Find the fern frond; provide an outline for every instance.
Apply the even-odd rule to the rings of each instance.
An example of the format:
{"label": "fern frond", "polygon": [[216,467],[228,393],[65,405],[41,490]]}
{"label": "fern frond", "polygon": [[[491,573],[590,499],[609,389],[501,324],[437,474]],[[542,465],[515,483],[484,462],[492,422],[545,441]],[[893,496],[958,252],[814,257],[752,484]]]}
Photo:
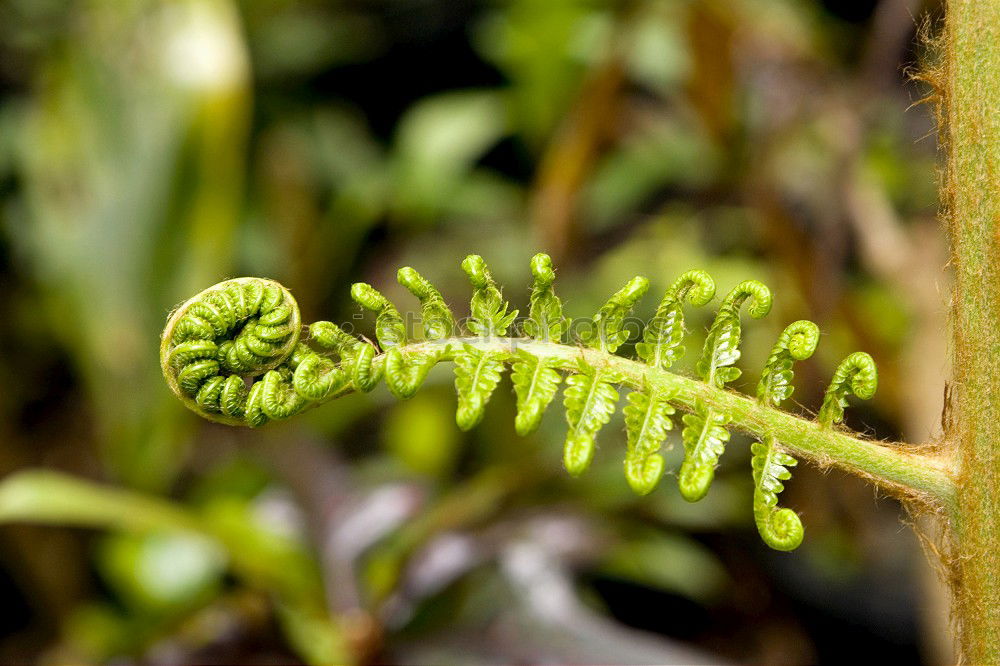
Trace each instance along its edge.
{"label": "fern frond", "polygon": [[[543,356],[537,356],[518,348],[515,352],[511,376],[517,399],[516,431],[523,436],[536,430],[545,410],[554,398],[563,376],[555,370],[553,361]],[[553,288],[555,275],[550,256],[539,252],[532,259],[530,265],[534,280],[529,303],[529,317],[524,323],[524,332],[535,340],[546,342],[558,342],[564,334],[567,323],[563,314],[562,303]]]}
{"label": "fern frond", "polygon": [[645,329],[642,342],[636,343],[636,352],[641,359],[651,366],[666,370],[684,353],[684,348],[681,344],[685,332],[682,306],[685,299],[691,304],[697,306],[706,305],[715,295],[715,283],[705,271],[691,270],[679,277],[667,291],[652,320]]}
{"label": "fern frond", "polygon": [[516,359],[513,363],[511,377],[517,400],[517,412],[515,427],[518,434],[524,436],[537,429],[545,410],[556,395],[562,376],[556,369],[554,359],[536,356],[522,350],[515,350]]}
{"label": "fern frond", "polygon": [[871,399],[877,390],[878,378],[876,366],[871,356],[863,352],[854,352],[844,359],[838,367],[825,393],[824,400],[817,419],[822,426],[829,427],[843,420],[844,410],[848,404],[846,397],[850,392],[862,399]]}
{"label": "fern frond", "polygon": [[327,357],[312,353],[300,362],[295,369],[292,382],[292,386],[298,394],[307,400],[312,401],[322,400],[345,387],[350,380],[349,376],[341,369],[339,365]]}
{"label": "fern frond", "polygon": [[658,452],[668,432],[673,426],[670,416],[675,413],[675,409],[668,402],[672,395],[658,390],[654,387],[647,386],[641,391],[631,391],[627,397],[628,405],[623,408],[627,435],[627,452],[625,460],[625,475],[630,486],[637,494],[644,495],[652,491],[659,482],[664,470],[664,459]]}
{"label": "fern frond", "polygon": [[376,387],[383,377],[385,365],[375,363],[377,351],[373,344],[363,342],[358,348],[353,358],[352,381],[355,388],[364,392],[370,392]]}
{"label": "fern frond", "polygon": [[[628,443],[625,465],[626,478],[634,491],[640,494],[649,494],[662,477],[664,461],[658,452],[672,423],[669,417],[675,410],[668,402],[672,395],[658,391],[647,383],[641,391],[633,391],[628,396],[629,405],[624,408]],[[684,326],[682,305],[685,299],[695,306],[704,305],[715,296],[715,282],[703,271],[691,270],[679,277],[668,290],[657,309],[653,319],[644,331],[643,340],[636,345],[637,355],[651,367],[665,370],[685,352],[681,344],[684,333]]]}
{"label": "fern frond", "polygon": [[455,322],[451,311],[438,290],[414,269],[410,267],[402,267],[397,273],[397,278],[400,284],[407,288],[421,302],[421,315],[423,331],[425,337],[432,340],[443,339],[453,335],[455,331]]}
{"label": "fern frond", "polygon": [[500,352],[482,351],[465,343],[461,351],[455,354],[455,385],[458,397],[458,405],[456,413],[456,422],[461,430],[466,431],[476,426],[483,418],[487,402],[499,383],[505,368],[506,355]]}
{"label": "fern frond", "polygon": [[344,331],[334,323],[327,321],[318,321],[309,325],[309,339],[316,342],[319,346],[336,353],[342,358],[350,358],[356,355],[363,343],[358,339]]}
{"label": "fern frond", "polygon": [[[740,357],[741,325],[740,308],[749,301],[748,312],[754,318],[761,318],[771,310],[772,298],[769,289],[759,281],[749,280],[737,285],[726,297],[709,330],[696,370],[705,382],[720,389],[741,376],[741,371],[733,366]],[[727,417],[699,401],[693,414],[686,416],[683,421],[688,425],[681,434],[685,444],[685,458],[680,469],[678,483],[684,498],[691,502],[698,501],[706,495],[714,476],[714,470],[729,438],[729,434],[725,427],[729,421]]]}
{"label": "fern frond", "polygon": [[553,284],[555,275],[549,255],[540,252],[531,259],[531,269],[534,279],[534,283],[530,298],[529,317],[524,323],[524,330],[528,336],[536,340],[558,342],[567,328],[561,301],[554,293]]}
{"label": "fern frond", "polygon": [[699,501],[706,495],[715,475],[715,467],[730,438],[730,434],[726,427],[730,421],[727,415],[707,407],[703,404],[697,404],[694,412],[683,416],[682,440],[685,448],[685,456],[678,474],[678,485],[683,498],[690,502]]}
{"label": "fern frond", "polygon": [[271,420],[279,420],[288,418],[302,410],[308,403],[307,399],[296,391],[292,383],[291,371],[284,367],[266,372],[262,380],[261,406],[264,414]]}
{"label": "fern frond", "polygon": [[462,265],[473,286],[470,331],[478,337],[454,337],[455,319],[437,289],[410,267],[399,270],[398,280],[420,300],[425,340],[409,340],[402,316],[393,304],[370,285],[357,282],[350,291],[355,301],[375,313],[375,344],[322,320],[311,324],[305,337],[296,301],[284,287],[268,279],[242,278],[225,281],[191,298],[170,315],[161,340],[160,363],[169,388],[193,411],[216,422],[254,427],[285,418],[351,391],[371,391],[383,377],[391,394],[404,399],[413,396],[436,363],[454,361],[458,426],[467,430],[479,423],[508,363],[512,366],[512,381],[517,400],[516,430],[523,435],[535,430],[567,373],[564,401],[568,425],[564,453],[564,465],[573,476],[583,473],[593,458],[597,433],[610,420],[619,399],[618,384],[631,388],[624,410],[627,438],[624,476],[638,494],[651,492],[665,471],[660,452],[676,408],[686,410],[681,435],[686,453],[677,477],[683,498],[696,502],[707,493],[733,426],[754,434],[760,441],[753,445],[754,515],[764,541],[778,549],[791,549],[802,540],[802,524],[792,510],[778,508],[777,497],[795,462],[789,451],[840,462],[844,467],[874,477],[897,489],[911,489],[946,505],[954,500],[954,482],[939,462],[852,437],[831,426],[842,420],[848,392],[869,399],[877,387],[876,367],[867,353],[853,353],[836,370],[818,417],[819,424],[775,410],[792,392],[793,362],[811,356],[820,335],[815,325],[803,320],[787,326],[771,352],[759,381],[755,402],[724,388],[739,376],[740,310],[747,304],[750,317],[763,317],[771,307],[771,292],[757,281],[742,282],[726,296],[709,330],[696,370],[701,382],[668,371],[683,352],[683,302],[702,306],[714,296],[714,282],[703,271],[687,271],[670,287],[636,346],[639,361],[613,354],[627,340],[626,317],[648,287],[647,279],[637,276],[611,298],[591,320],[592,329],[582,336],[585,347],[560,343],[568,324],[553,288],[555,274],[547,254],[532,258],[533,287],[525,330],[530,337],[503,338],[515,317],[479,255],[468,256]]}
{"label": "fern frond", "polygon": [[[751,446],[754,484],[754,517],[761,537],[769,546],[778,550],[792,550],[798,547],[804,537],[804,529],[798,516],[791,509],[777,509],[777,495],[785,488],[781,482],[792,477],[787,468],[798,464],[793,457],[781,451],[775,435],[767,434]],[[777,407],[792,394],[793,363],[811,357],[819,341],[819,329],[812,321],[800,320],[787,326],[776,342],[769,356],[757,387],[758,401],[762,404],[772,404]]]}
{"label": "fern frond", "polygon": [[378,342],[384,351],[396,346],[405,344],[407,340],[405,325],[400,314],[394,305],[380,292],[368,284],[359,282],[352,285],[351,292],[352,299],[364,308],[376,313],[375,331]]}
{"label": "fern frond", "polygon": [[264,383],[263,379],[254,383],[249,390],[245,410],[245,419],[248,426],[255,427],[259,427],[267,423],[269,419],[264,412],[262,400],[263,395]]}
{"label": "fern frond", "polygon": [[807,320],[799,320],[787,326],[778,339],[767,360],[757,387],[757,395],[759,400],[765,403],[771,403],[777,406],[794,392],[791,382],[793,377],[792,366],[795,360],[805,360],[812,355],[819,341],[819,330],[815,323]]}
{"label": "fern frond", "polygon": [[581,337],[584,344],[594,349],[612,353],[628,338],[628,331],[623,328],[624,321],[637,302],[647,291],[649,283],[646,278],[639,276],[629,281],[625,286],[613,295],[609,299],[592,319],[592,325],[589,329],[584,331]]}
{"label": "fern frond", "polygon": [[[355,389],[368,393],[375,388],[382,377],[384,368],[382,364],[372,365],[378,351],[373,345],[352,336],[333,323],[326,321],[317,321],[309,326],[310,340],[325,349],[333,351],[339,356],[341,368]],[[339,389],[331,389],[326,395],[334,394]]]}
{"label": "fern frond", "polygon": [[461,264],[475,290],[470,303],[471,317],[468,327],[473,333],[481,337],[502,336],[506,334],[507,329],[517,316],[519,310],[514,310],[508,313],[508,303],[503,300],[501,292],[497,287],[482,257],[478,255],[469,255]]}
{"label": "fern frond", "polygon": [[703,354],[695,368],[704,381],[720,388],[739,377],[741,373],[739,369],[731,367],[740,357],[741,325],[739,313],[743,304],[750,300],[748,311],[754,319],[762,318],[769,312],[772,304],[772,297],[768,287],[755,280],[749,280],[741,283],[729,292],[715,318],[704,343]]}
{"label": "fern frond", "polygon": [[764,542],[773,549],[784,551],[794,550],[802,543],[804,531],[800,518],[793,510],[785,508],[777,509],[777,496],[784,488],[782,482],[791,478],[791,472],[787,469],[798,464],[794,458],[779,450],[773,437],[767,436],[761,441],[754,442],[751,446],[754,487],[754,517],[759,532]]}
{"label": "fern frond", "polygon": [[596,445],[596,436],[601,427],[607,423],[614,412],[619,395],[613,384],[617,378],[613,372],[603,369],[593,367],[581,361],[578,365],[578,372],[569,376],[566,381],[567,387],[564,392],[564,404],[569,427],[564,448],[564,464],[568,472],[573,476],[578,476],[586,470],[593,458]]}
{"label": "fern frond", "polygon": [[401,399],[410,399],[419,389],[429,372],[438,361],[440,356],[447,350],[443,349],[436,352],[412,353],[403,351],[396,347],[392,347],[385,355],[385,366],[384,373],[387,386],[392,394]]}

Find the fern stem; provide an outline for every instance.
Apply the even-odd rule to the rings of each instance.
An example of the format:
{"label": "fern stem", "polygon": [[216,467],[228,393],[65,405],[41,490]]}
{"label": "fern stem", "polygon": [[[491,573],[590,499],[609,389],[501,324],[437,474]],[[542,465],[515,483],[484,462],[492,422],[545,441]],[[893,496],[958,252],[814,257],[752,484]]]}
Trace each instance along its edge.
{"label": "fern stem", "polygon": [[[624,385],[639,390],[648,385],[671,395],[671,403],[687,411],[693,411],[699,402],[708,408],[719,410],[731,416],[730,426],[759,437],[773,436],[791,453],[811,460],[821,466],[834,466],[864,477],[901,496],[938,505],[950,514],[955,509],[955,486],[952,478],[950,460],[933,455],[913,453],[905,450],[905,445],[889,444],[856,438],[832,428],[826,428],[815,422],[761,404],[752,398],[693,379],[649,366],[643,363],[597,350],[549,342],[517,338],[481,338],[475,337],[416,342],[401,348],[415,354],[438,352],[437,362],[453,360],[455,353],[467,345],[483,351],[502,352],[512,355],[517,349],[550,360],[553,367],[569,371],[577,370],[580,358],[601,371],[612,371]],[[331,399],[348,392],[349,388],[327,398]]]}
{"label": "fern stem", "polygon": [[955,611],[963,660],[968,663],[1000,663],[1000,524],[1000,385],[1000,221],[1000,114],[996,108],[1000,93],[1000,0],[949,0],[946,13],[944,82],[945,126],[940,133],[946,144],[948,159],[942,197],[950,230],[955,286],[951,315],[954,378],[953,417],[947,436],[958,444],[958,520],[953,524],[958,557],[950,564],[956,568]]}

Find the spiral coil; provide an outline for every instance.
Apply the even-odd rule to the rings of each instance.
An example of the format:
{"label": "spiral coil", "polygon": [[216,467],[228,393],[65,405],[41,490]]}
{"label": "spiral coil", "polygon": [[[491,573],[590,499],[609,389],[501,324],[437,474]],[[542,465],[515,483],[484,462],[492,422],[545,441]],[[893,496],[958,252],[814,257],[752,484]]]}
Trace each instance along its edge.
{"label": "spiral coil", "polygon": [[[307,339],[303,342],[300,310],[292,294],[276,281],[260,278],[237,278],[217,284],[185,302],[172,313],[167,322],[161,342],[160,357],[163,374],[170,388],[190,409],[211,420],[222,423],[255,427],[291,416],[344,390],[371,391],[383,377],[383,362],[376,361],[377,351],[373,345],[354,337],[327,320],[309,325]],[[367,285],[355,285],[369,300],[377,295],[383,305],[395,313],[395,308]],[[405,338],[400,320],[396,334]]]}

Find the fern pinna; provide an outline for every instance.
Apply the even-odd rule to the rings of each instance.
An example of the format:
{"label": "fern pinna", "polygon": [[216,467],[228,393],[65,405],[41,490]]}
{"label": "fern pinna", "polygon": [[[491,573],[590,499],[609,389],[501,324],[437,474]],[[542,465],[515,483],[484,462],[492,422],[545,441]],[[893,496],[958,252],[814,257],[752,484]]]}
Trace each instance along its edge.
{"label": "fern pinna", "polygon": [[330,321],[319,321],[303,328],[295,300],[286,288],[267,279],[241,278],[220,283],[184,303],[169,318],[161,342],[161,364],[168,385],[187,406],[208,419],[234,425],[260,426],[353,391],[372,391],[383,378],[390,392],[403,400],[415,394],[434,365],[445,360],[454,363],[458,426],[464,430],[475,427],[509,366],[517,405],[516,430],[521,436],[533,432],[564,381],[563,399],[568,427],[563,462],[571,475],[583,474],[594,456],[596,436],[617,408],[620,386],[629,388],[624,413],[627,440],[624,468],[628,484],[639,494],[651,493],[664,475],[663,446],[678,408],[684,412],[681,436],[686,454],[677,476],[680,492],[687,501],[699,501],[708,491],[733,426],[748,432],[758,440],[751,446],[755,520],[763,540],[774,549],[792,550],[803,540],[802,522],[791,509],[777,508],[777,497],[796,462],[793,451],[824,462],[825,451],[838,451],[837,464],[867,473],[886,485],[934,492],[941,481],[932,469],[907,470],[885,464],[880,475],[871,470],[906,454],[847,435],[836,426],[843,416],[847,393],[870,399],[878,383],[875,366],[868,354],[852,353],[837,370],[816,422],[775,409],[792,391],[792,363],[811,356],[820,336],[815,324],[802,320],[789,325],[779,338],[762,372],[755,401],[725,388],[740,376],[741,310],[758,319],[769,312],[773,296],[763,284],[749,279],[727,293],[709,330],[696,369],[699,381],[669,371],[684,351],[684,308],[706,306],[716,295],[711,276],[697,269],[682,274],[669,288],[635,346],[636,360],[614,354],[628,337],[624,321],[650,285],[644,277],[633,278],[600,309],[576,341],[564,341],[570,330],[554,288],[555,274],[549,256],[539,253],[530,262],[534,280],[527,316],[516,335],[509,334],[518,314],[503,297],[482,257],[472,254],[461,263],[473,289],[467,332],[461,331],[439,291],[411,267],[399,269],[398,281],[420,301],[422,337],[412,340],[398,308],[370,284],[353,284],[351,298],[375,315],[375,342],[352,336]]}

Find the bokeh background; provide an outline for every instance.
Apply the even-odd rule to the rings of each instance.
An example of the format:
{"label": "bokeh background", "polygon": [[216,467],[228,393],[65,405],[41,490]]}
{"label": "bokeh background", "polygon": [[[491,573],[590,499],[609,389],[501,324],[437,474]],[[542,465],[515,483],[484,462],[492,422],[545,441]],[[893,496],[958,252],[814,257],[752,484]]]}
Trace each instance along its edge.
{"label": "bokeh background", "polygon": [[[918,27],[934,27],[939,6],[917,0],[591,0],[302,0],[4,0],[0,16],[0,476],[0,605],[0,663],[663,663],[674,662],[839,663],[852,656],[912,663],[948,660],[946,601],[901,507],[856,479],[800,464],[783,497],[805,520],[806,543],[792,555],[769,551],[752,523],[748,441],[735,435],[708,498],[686,505],[669,475],[650,497],[632,496],[621,472],[625,438],[620,415],[602,431],[596,463],[581,479],[570,480],[560,466],[564,418],[554,405],[535,436],[517,438],[508,379],[494,397],[483,424],[466,435],[457,431],[450,369],[437,368],[416,398],[399,404],[382,388],[255,431],[215,426],[188,413],[162,382],[157,360],[158,334],[171,307],[215,282],[238,275],[272,276],[292,289],[307,320],[353,321],[349,283],[365,279],[405,304],[394,270],[411,264],[438,284],[457,312],[465,312],[468,289],[458,264],[468,252],[483,254],[516,307],[526,305],[533,253],[552,253],[569,314],[587,317],[626,279],[641,272],[653,285],[638,314],[649,317],[659,294],[685,269],[705,268],[724,291],[746,277],[762,279],[777,295],[771,316],[747,326],[740,388],[751,390],[769,347],[786,322],[810,317],[825,333],[816,357],[799,370],[794,410],[814,411],[837,361],[858,348],[873,354],[882,374],[877,397],[849,411],[849,425],[876,437],[923,441],[939,432],[945,359],[945,240],[936,219],[936,134],[925,91],[907,75],[926,58]],[[688,370],[711,315],[691,318]],[[682,455],[675,430],[668,459],[674,469]]]}

